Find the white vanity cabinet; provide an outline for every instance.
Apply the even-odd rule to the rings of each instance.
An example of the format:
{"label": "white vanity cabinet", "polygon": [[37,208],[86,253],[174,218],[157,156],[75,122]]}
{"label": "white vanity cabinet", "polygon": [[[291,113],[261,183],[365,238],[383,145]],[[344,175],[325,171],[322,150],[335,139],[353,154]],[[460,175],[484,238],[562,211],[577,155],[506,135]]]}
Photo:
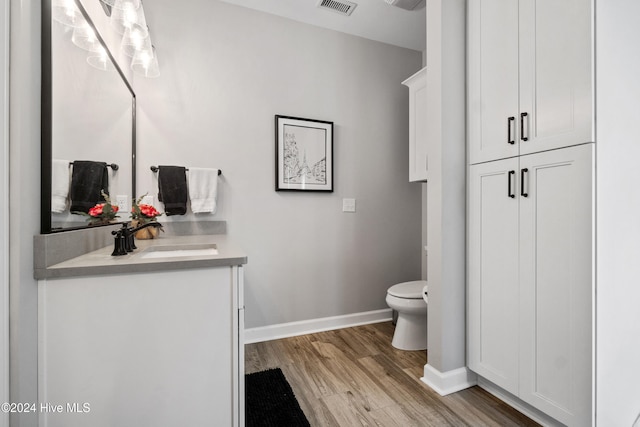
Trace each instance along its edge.
{"label": "white vanity cabinet", "polygon": [[63,406],[60,412],[41,412],[39,425],[51,427],[152,426],[243,426],[244,412],[243,291],[243,266],[226,266],[52,279],[39,280],[39,401]]}
{"label": "white vanity cabinet", "polygon": [[594,141],[593,108],[593,75],[592,20],[591,0],[469,0],[468,5],[468,119],[469,163],[473,164]]}
{"label": "white vanity cabinet", "polygon": [[593,294],[592,277],[592,219],[593,205],[592,184],[594,143],[470,166],[468,221],[468,363],[471,370],[555,419],[569,426],[591,425],[592,403],[592,311]]}
{"label": "white vanity cabinet", "polygon": [[426,181],[428,177],[428,144],[429,138],[434,136],[428,135],[428,129],[427,122],[429,115],[428,108],[427,85],[427,69],[425,67],[401,83],[409,87],[409,181]]}

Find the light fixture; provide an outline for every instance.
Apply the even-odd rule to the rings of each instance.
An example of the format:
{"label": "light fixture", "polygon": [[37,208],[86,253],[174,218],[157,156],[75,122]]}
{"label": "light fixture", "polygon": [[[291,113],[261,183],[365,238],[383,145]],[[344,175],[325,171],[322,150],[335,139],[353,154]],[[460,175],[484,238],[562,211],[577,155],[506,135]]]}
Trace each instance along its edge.
{"label": "light fixture", "polygon": [[133,57],[131,64],[131,69],[138,74],[148,78],[154,78],[160,75],[159,67],[155,47],[152,46],[151,50],[143,50],[137,51]]}
{"label": "light fixture", "polygon": [[[118,33],[123,34],[120,47],[123,54],[132,58],[130,66],[135,73],[149,78],[158,77],[160,72],[155,48],[152,44],[141,0],[99,0],[111,9],[104,12],[110,15],[110,24]],[[116,66],[112,63],[109,53],[101,43],[94,27],[86,21],[75,0],[52,0],[52,15],[53,19],[73,28],[72,41],[75,45],[90,52],[86,61],[92,66],[101,70],[114,70]]]}
{"label": "light fixture", "polygon": [[105,48],[100,46],[99,50],[95,52],[90,52],[87,58],[87,62],[92,66],[98,69],[105,71],[110,70],[114,70],[115,68]]}
{"label": "light fixture", "polygon": [[130,57],[134,57],[137,51],[152,51],[152,46],[148,31],[145,33],[137,26],[127,29],[126,30],[121,42],[121,49],[124,54]]}
{"label": "light fixture", "polygon": [[52,0],[52,18],[56,21],[68,26],[75,27],[85,22],[84,17],[73,0]]}
{"label": "light fixture", "polygon": [[72,38],[71,39],[74,44],[79,47],[85,50],[94,52],[98,51],[103,48],[97,38],[96,34],[94,30],[87,22],[83,20],[84,21],[82,25],[76,26],[73,30]]}
{"label": "light fixture", "polygon": [[116,5],[112,11],[110,19],[110,24],[118,33],[123,34],[129,29],[137,28],[144,33],[148,33],[146,19],[142,5],[139,1],[133,0],[116,0]]}

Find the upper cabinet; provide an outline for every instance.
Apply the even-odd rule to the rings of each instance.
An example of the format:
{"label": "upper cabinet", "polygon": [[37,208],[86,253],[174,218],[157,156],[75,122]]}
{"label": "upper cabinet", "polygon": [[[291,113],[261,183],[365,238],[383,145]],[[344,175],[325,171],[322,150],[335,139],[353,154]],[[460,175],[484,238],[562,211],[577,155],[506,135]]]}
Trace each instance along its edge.
{"label": "upper cabinet", "polygon": [[424,68],[403,82],[409,89],[410,109],[409,126],[410,124],[409,139],[410,144],[409,153],[409,181],[426,181],[428,173],[428,154],[427,141],[429,140],[427,122],[428,112],[427,99],[427,69]]}
{"label": "upper cabinet", "polygon": [[593,106],[593,68],[591,0],[470,0],[468,8],[468,48],[469,82],[468,105],[469,163],[473,164],[594,141]]}

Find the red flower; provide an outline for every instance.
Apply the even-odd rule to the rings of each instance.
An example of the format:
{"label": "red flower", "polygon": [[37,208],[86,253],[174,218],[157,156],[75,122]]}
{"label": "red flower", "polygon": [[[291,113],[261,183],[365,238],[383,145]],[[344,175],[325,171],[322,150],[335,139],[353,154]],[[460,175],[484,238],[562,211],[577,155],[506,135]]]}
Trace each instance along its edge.
{"label": "red flower", "polygon": [[154,218],[160,214],[155,208],[154,206],[146,204],[141,204],[139,205],[140,213],[143,215],[148,218]]}
{"label": "red flower", "polygon": [[100,204],[98,204],[93,207],[89,209],[88,214],[93,217],[98,217],[103,214],[104,203]]}
{"label": "red flower", "polygon": [[[93,207],[89,209],[88,214],[93,217],[100,217],[104,212],[104,208],[106,204],[107,203],[100,203],[102,204],[98,204]],[[111,210],[114,214],[118,212],[119,208],[119,207],[115,205],[111,205]]]}

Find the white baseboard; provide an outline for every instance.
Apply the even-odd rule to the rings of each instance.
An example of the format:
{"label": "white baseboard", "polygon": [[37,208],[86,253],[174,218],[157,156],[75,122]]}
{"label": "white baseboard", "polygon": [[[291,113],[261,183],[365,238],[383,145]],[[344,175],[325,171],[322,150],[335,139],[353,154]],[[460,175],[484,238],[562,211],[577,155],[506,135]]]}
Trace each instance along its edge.
{"label": "white baseboard", "polygon": [[382,309],[373,311],[323,318],[300,321],[246,329],[244,331],[244,343],[247,344],[272,340],[338,329],[368,324],[383,322],[392,320],[392,309]]}
{"label": "white baseboard", "polygon": [[445,396],[473,386],[477,384],[477,378],[476,374],[472,372],[465,367],[442,373],[428,364],[424,368],[424,375],[421,379],[422,381],[442,396]]}

